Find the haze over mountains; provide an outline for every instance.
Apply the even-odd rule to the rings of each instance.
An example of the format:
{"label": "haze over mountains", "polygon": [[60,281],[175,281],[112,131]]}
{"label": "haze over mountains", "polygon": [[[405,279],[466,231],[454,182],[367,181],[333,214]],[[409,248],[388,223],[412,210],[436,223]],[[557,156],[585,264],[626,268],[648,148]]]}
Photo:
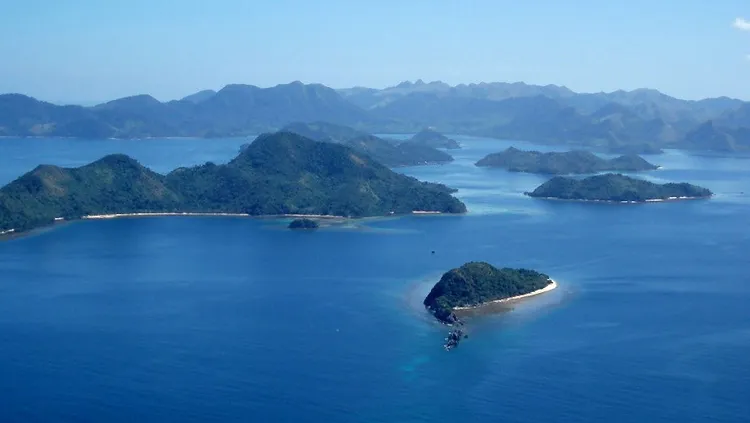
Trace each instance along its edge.
{"label": "haze over mountains", "polygon": [[268,88],[235,84],[226,86],[219,91],[205,90],[175,101],[161,102],[148,95],[126,97],[92,107],[55,105],[17,94],[0,95],[0,136],[61,136],[91,138],[126,138],[184,136],[200,137],[243,136],[276,130],[290,123],[322,121],[351,126],[366,133],[393,133],[416,132],[430,126],[443,133],[455,133],[579,146],[602,150],[616,150],[624,147],[651,148],[659,147],[725,151],[750,150],[750,103],[725,97],[695,101],[678,99],[650,89],[604,93],[576,93],[564,87],[552,85],[540,86],[521,83],[485,83],[451,86],[439,81],[427,83],[419,80],[383,89],[357,87],[337,90],[318,84],[304,84],[297,81]]}

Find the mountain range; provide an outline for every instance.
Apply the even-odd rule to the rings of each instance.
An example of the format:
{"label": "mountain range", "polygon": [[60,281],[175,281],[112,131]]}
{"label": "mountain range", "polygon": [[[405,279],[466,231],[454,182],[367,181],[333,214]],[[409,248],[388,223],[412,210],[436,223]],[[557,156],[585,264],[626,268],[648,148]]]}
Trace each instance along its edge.
{"label": "mountain range", "polygon": [[276,130],[290,123],[322,121],[349,126],[368,133],[398,133],[417,132],[428,127],[447,133],[455,133],[585,147],[602,151],[627,151],[638,154],[639,149],[677,148],[724,151],[750,150],[750,103],[726,97],[684,101],[650,89],[604,93],[576,93],[563,86],[516,83],[488,83],[451,85],[438,81],[426,83],[420,80],[382,89],[358,87],[335,90],[320,84],[304,84],[298,81],[266,88],[249,85],[231,84],[217,91],[203,90],[179,100],[161,102],[148,95],[126,97],[91,107],[55,105],[19,94],[0,95],[0,136],[59,136],[89,138],[133,138],[173,136],[210,137],[246,136]]}

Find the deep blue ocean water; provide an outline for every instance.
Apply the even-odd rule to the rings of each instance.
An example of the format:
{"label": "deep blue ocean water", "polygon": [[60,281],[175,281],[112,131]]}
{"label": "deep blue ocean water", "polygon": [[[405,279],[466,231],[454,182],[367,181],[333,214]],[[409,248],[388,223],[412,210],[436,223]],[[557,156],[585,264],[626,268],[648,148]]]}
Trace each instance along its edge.
{"label": "deep blue ocean water", "polygon": [[[546,178],[473,167],[472,163],[485,154],[519,143],[459,137],[465,147],[450,165],[400,169],[404,173],[456,187],[471,211],[468,215],[370,219],[308,233],[285,231],[283,220],[187,217],[143,218],[71,223],[0,244],[0,422],[427,422],[438,421],[485,422],[749,422],[750,414],[750,158],[703,156],[677,151],[647,158],[665,168],[642,175],[656,181],[689,181],[716,191],[712,200],[638,205],[582,204],[531,199],[523,196]],[[446,329],[425,314],[420,301],[443,272],[470,260],[485,260],[501,266],[528,267],[548,273],[560,283],[560,289],[519,304],[506,313],[472,318],[468,323],[470,338],[450,353],[441,348]],[[159,140],[127,141],[0,140],[0,183],[6,183],[41,162],[76,166],[110,152],[126,152],[158,171],[209,161],[224,162],[233,157],[243,140]]]}

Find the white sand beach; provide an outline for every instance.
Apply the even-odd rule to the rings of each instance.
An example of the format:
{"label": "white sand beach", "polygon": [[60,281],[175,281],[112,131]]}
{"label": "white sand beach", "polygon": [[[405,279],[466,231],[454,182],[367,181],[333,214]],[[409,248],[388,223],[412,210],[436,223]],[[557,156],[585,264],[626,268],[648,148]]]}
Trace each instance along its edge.
{"label": "white sand beach", "polygon": [[253,215],[245,213],[230,213],[208,212],[139,212],[135,213],[122,213],[114,214],[86,215],[81,217],[81,219],[109,219],[127,217],[144,217],[167,216],[211,216],[234,217],[276,218],[307,218],[330,219],[347,219],[343,216],[312,214],[293,214],[271,215]]}
{"label": "white sand beach", "polygon": [[141,212],[137,213],[128,213],[112,214],[90,215],[82,216],[81,219],[109,219],[125,217],[141,217],[164,216],[246,216],[250,216],[249,214],[237,213],[210,213],[188,212]]}
{"label": "white sand beach", "polygon": [[545,200],[573,202],[600,203],[623,204],[640,204],[649,203],[670,202],[690,200],[701,200],[710,198],[714,195],[701,197],[689,197],[685,196],[679,197],[669,197],[665,199],[661,198],[657,199],[648,199],[641,201],[624,201],[602,200],[571,199],[560,198],[556,197],[533,197]]}
{"label": "white sand beach", "polygon": [[330,219],[348,219],[344,216],[334,215],[308,214],[284,214],[280,215],[258,216],[261,217],[266,217],[297,218],[309,218]]}
{"label": "white sand beach", "polygon": [[493,304],[509,302],[538,295],[551,291],[558,287],[557,281],[550,279],[550,283],[545,287],[535,291],[525,294],[517,296],[491,301],[474,306],[466,307],[454,307],[453,310],[465,310],[472,309],[485,306],[491,304]]}

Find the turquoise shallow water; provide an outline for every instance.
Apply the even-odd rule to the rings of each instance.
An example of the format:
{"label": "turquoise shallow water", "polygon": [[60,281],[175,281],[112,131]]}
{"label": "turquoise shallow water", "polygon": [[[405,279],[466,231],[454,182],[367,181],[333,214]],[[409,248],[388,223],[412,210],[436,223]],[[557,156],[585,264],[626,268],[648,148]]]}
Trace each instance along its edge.
{"label": "turquoise shallow water", "polygon": [[[543,181],[543,177],[473,167],[475,159],[512,143],[460,137],[465,146],[450,165],[400,169],[405,173],[455,186],[471,210],[469,215],[368,220],[312,233],[286,232],[283,221],[239,218],[146,218],[74,223],[0,245],[0,421],[162,422],[223,421],[419,422],[424,421],[745,422],[750,414],[750,276],[750,159],[705,156],[675,151],[651,159],[665,168],[645,175],[653,180],[683,180],[706,186],[718,193],[713,200],[626,206],[538,201],[521,195]],[[558,290],[520,304],[508,313],[474,318],[469,323],[470,338],[448,354],[440,347],[446,329],[432,321],[419,302],[443,271],[470,260],[485,260],[499,265],[532,267],[550,274],[561,283]],[[42,161],[74,166],[108,152],[126,152],[159,171],[209,160],[220,162],[232,157],[242,140],[157,140],[145,141],[1,140],[0,177],[5,183]]]}

